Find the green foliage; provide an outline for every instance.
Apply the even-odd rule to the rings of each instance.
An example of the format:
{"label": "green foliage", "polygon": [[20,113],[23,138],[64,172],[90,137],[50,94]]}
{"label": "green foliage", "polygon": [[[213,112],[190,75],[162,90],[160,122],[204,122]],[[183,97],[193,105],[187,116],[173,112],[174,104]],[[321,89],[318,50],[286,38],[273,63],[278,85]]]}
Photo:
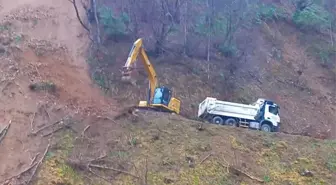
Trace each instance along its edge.
{"label": "green foliage", "polygon": [[116,157],[124,159],[124,158],[128,158],[130,154],[128,152],[122,151],[112,151],[110,154],[111,157]]}
{"label": "green foliage", "polygon": [[321,30],[329,28],[331,22],[332,16],[321,6],[319,6],[315,4],[314,4],[310,6],[301,11],[297,10],[294,14],[292,18],[294,23],[298,26],[303,29],[310,29]]}
{"label": "green foliage", "polygon": [[132,135],[129,140],[129,144],[134,147],[135,146],[138,144],[138,139],[136,137],[132,137]]}
{"label": "green foliage", "polygon": [[22,35],[16,35],[14,39],[16,44],[20,43],[22,40]]}
{"label": "green foliage", "polygon": [[277,7],[273,5],[261,4],[262,5],[257,5],[256,11],[255,20],[256,23],[260,23],[269,21],[273,20],[277,20],[281,18],[285,18],[285,14],[284,10]]}
{"label": "green foliage", "polygon": [[9,27],[5,26],[0,25],[0,31],[8,30],[8,28]]}
{"label": "green foliage", "polygon": [[322,66],[327,67],[331,66],[333,64],[336,57],[336,48],[335,46],[333,47],[329,45],[315,44],[309,48],[310,52],[311,53],[320,61]]}
{"label": "green foliage", "polygon": [[232,182],[232,180],[231,180],[226,176],[225,176],[221,178],[220,181],[219,185],[232,185],[236,183]]}
{"label": "green foliage", "polygon": [[101,88],[105,90],[108,90],[109,85],[105,75],[100,72],[97,71],[93,73],[92,76],[93,79],[100,87]]}
{"label": "green foliage", "polygon": [[66,164],[62,163],[60,165],[59,172],[61,177],[64,177],[68,179],[71,179],[71,181],[78,182],[82,181],[81,180],[81,176],[70,166]]}
{"label": "green foliage", "polygon": [[[208,19],[207,15],[200,15],[196,17],[195,18],[195,25],[194,32],[199,35],[203,36],[207,36],[209,34],[214,35],[212,36],[219,35],[225,35],[227,28],[228,22],[229,20],[224,16],[219,13],[218,13],[210,20],[206,20]],[[211,25],[209,25],[209,21],[211,21]]]}
{"label": "green foliage", "polygon": [[271,180],[270,176],[266,175],[263,177],[264,182],[269,183],[267,182],[271,182]]}
{"label": "green foliage", "polygon": [[328,159],[327,164],[326,164],[328,169],[331,171],[336,172],[336,155],[335,154],[331,154],[333,155],[330,155]]}
{"label": "green foliage", "polygon": [[128,15],[125,13],[124,12],[120,15],[119,16],[115,15],[112,9],[106,6],[103,6],[99,8],[98,13],[99,11],[100,19],[101,23],[104,27],[105,32],[109,35],[114,36],[119,36],[126,35],[127,33],[127,25],[128,25],[130,20]]}
{"label": "green foliage", "polygon": [[[211,25],[208,25],[208,21],[206,16],[204,15],[199,16],[196,20],[195,28],[194,31],[197,35],[204,36],[208,36],[209,34],[212,36],[220,38],[224,41],[223,42],[217,45],[216,49],[223,55],[226,57],[233,57],[237,55],[238,50],[235,45],[231,43],[232,38],[234,33],[237,28],[237,26],[232,24],[229,19],[225,16],[219,13],[218,13],[212,18],[211,23],[212,21]],[[231,26],[231,29],[228,29],[229,26]]]}
{"label": "green foliage", "polygon": [[219,45],[218,49],[220,53],[226,57],[233,57],[237,56],[238,50],[235,45],[231,44],[231,45],[226,44],[223,44]]}

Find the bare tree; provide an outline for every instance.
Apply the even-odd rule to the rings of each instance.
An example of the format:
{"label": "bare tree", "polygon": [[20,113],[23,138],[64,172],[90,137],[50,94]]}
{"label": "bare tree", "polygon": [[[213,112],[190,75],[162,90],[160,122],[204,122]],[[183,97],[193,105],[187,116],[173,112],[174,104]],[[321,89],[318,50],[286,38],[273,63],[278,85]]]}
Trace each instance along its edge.
{"label": "bare tree", "polygon": [[163,48],[165,40],[168,35],[172,30],[174,22],[173,24],[173,21],[172,16],[168,9],[166,5],[166,0],[159,0],[158,4],[156,6],[158,12],[159,10],[159,16],[155,19],[153,19],[152,26],[153,33],[155,40],[155,53],[159,55],[162,53],[163,53]]}
{"label": "bare tree", "polygon": [[96,24],[97,34],[96,38],[97,36],[97,42],[99,46],[101,42],[100,37],[100,26],[98,17],[97,8],[97,1],[95,0],[91,0],[91,4],[93,8],[95,18]]}
{"label": "bare tree", "polygon": [[76,2],[76,0],[67,0],[73,4],[76,14],[77,17],[80,23],[83,27],[83,28],[89,32],[90,32],[89,28],[84,24],[79,14],[78,8]]}

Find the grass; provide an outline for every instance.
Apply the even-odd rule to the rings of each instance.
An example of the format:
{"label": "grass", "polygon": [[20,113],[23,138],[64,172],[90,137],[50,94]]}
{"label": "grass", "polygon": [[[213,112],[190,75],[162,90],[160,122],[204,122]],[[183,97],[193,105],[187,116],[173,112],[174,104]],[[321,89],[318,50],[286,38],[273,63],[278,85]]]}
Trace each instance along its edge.
{"label": "grass", "polygon": [[[335,156],[336,146],[335,141],[323,141],[306,137],[294,136],[279,134],[268,134],[257,131],[214,125],[206,125],[203,131],[197,130],[197,123],[174,115],[147,112],[138,116],[138,122],[133,122],[129,119],[119,120],[120,128],[114,127],[110,129],[111,123],[98,123],[103,129],[94,131],[101,134],[77,142],[73,145],[74,134],[67,132],[63,133],[56,150],[49,154],[46,162],[41,172],[41,177],[48,178],[60,183],[75,184],[81,184],[83,174],[68,166],[63,161],[72,153],[81,153],[83,158],[92,158],[92,152],[100,151],[109,151],[106,161],[112,161],[108,165],[139,176],[140,180],[123,173],[116,173],[112,171],[106,171],[100,175],[111,178],[113,177],[113,184],[128,185],[142,183],[146,176],[147,184],[154,185],[171,184],[180,185],[191,184],[208,185],[216,184],[220,185],[253,184],[258,185],[260,183],[242,175],[237,176],[224,166],[230,165],[255,177],[263,180],[266,184],[275,185],[290,184],[305,185],[332,184],[335,180]],[[301,175],[302,170],[311,170],[314,176],[310,177]],[[86,176],[88,175],[96,182],[103,181],[90,173],[84,172]],[[100,145],[108,140],[112,141],[114,145]],[[95,146],[95,151],[91,149],[82,150],[89,146]],[[204,160],[209,154],[213,155]]]}
{"label": "grass", "polygon": [[328,156],[327,164],[326,164],[328,169],[331,171],[336,172],[336,154],[330,154],[329,158]]}
{"label": "grass", "polygon": [[[287,137],[261,133],[257,131],[249,131],[245,129],[236,130],[228,127],[209,125],[205,131],[197,131],[196,126],[188,121],[170,116],[166,117],[156,115],[152,117],[146,113],[146,123],[137,123],[137,125],[132,125],[132,138],[137,137],[140,144],[134,145],[127,151],[129,159],[137,166],[137,170],[130,168],[130,172],[143,175],[145,155],[148,159],[148,184],[165,184],[168,182],[179,185],[190,184],[257,184],[259,183],[242,176],[235,176],[220,164],[233,165],[249,174],[264,180],[268,184],[296,184],[300,185],[321,184],[331,184],[333,179],[332,174],[325,162],[330,161],[329,164],[333,164],[333,159],[328,159],[325,154],[335,149],[333,142],[325,142],[297,136],[291,136]],[[302,169],[307,169],[314,173],[314,177],[306,177],[299,174]],[[119,181],[121,184],[134,183],[129,177],[121,175]],[[200,163],[210,152],[214,154],[201,164]]]}
{"label": "grass", "polygon": [[[315,151],[309,149],[308,155],[304,149],[305,145],[300,148],[296,148],[296,146],[292,146],[294,143],[289,144],[283,141],[279,141],[272,144],[269,148],[265,149],[260,152],[260,158],[258,162],[266,168],[269,168],[269,173],[268,180],[270,184],[281,184],[287,182],[293,184],[303,185],[316,184],[328,184],[326,180],[319,174],[328,174],[325,167],[320,163],[320,155],[316,160],[313,153],[309,153]],[[305,170],[316,172],[315,176],[311,177],[307,177],[300,175],[300,171]],[[296,156],[290,155],[290,151],[295,150]],[[310,145],[307,146],[310,147]]]}
{"label": "grass", "polygon": [[114,151],[110,153],[110,157],[117,157],[123,159],[128,157],[131,155],[127,152],[123,151]]}
{"label": "grass", "polygon": [[328,44],[313,44],[308,50],[308,52],[312,54],[318,61],[320,61],[322,66],[325,67],[329,67],[334,65],[334,61],[336,58],[336,46],[333,47]]}
{"label": "grass", "polygon": [[52,183],[57,184],[63,184],[80,185],[84,184],[82,178],[77,171],[65,163],[65,161],[72,151],[74,147],[73,143],[74,141],[74,136],[72,132],[68,131],[63,131],[61,137],[55,146],[56,150],[47,152],[46,161],[43,165],[38,175],[38,180],[37,185],[44,185]]}
{"label": "grass", "polygon": [[16,35],[14,38],[15,43],[18,44],[22,41],[23,38],[22,35]]}

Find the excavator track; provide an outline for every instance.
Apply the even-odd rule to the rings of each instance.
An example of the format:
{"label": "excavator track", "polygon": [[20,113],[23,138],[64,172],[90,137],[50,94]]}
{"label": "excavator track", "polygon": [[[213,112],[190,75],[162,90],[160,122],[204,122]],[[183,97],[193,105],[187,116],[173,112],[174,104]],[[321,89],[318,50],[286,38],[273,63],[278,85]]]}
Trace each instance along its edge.
{"label": "excavator track", "polygon": [[138,116],[138,113],[141,112],[145,112],[149,111],[152,112],[156,112],[168,114],[175,114],[174,112],[160,109],[161,108],[153,107],[147,107],[131,106],[132,107],[127,107],[122,110],[119,114],[114,117],[114,120],[118,120],[123,118],[130,117]]}
{"label": "excavator track", "polygon": [[175,114],[174,112],[169,110],[165,110],[161,108],[155,107],[137,107],[139,106],[136,107],[137,111],[150,111],[164,113]]}

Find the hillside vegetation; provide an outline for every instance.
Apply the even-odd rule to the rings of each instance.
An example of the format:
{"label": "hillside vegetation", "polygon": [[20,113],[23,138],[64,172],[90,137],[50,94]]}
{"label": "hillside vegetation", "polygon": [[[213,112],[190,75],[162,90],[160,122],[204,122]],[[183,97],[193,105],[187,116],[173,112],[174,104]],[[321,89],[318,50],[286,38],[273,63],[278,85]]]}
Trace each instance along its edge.
{"label": "hillside vegetation", "polygon": [[[336,116],[335,20],[336,6],[333,0],[167,0],[69,0],[65,1],[43,0],[0,0],[0,185],[90,185],[104,184],[141,185],[160,185],[164,184],[195,185],[217,184],[224,185],[256,185],[260,184],[281,185],[333,185],[336,180]],[[250,103],[260,97],[275,100],[281,107],[282,128],[280,133],[266,133],[249,129],[228,127],[211,124],[197,120],[198,103],[209,96],[228,101]],[[157,72],[160,84],[172,87],[175,96],[182,100],[181,115],[174,115],[157,112],[136,112],[129,108],[145,98],[148,86],[147,75],[141,65],[137,65],[136,73],[132,74],[135,84],[121,83],[121,70],[133,42],[140,37],[144,39],[146,50]]]}
{"label": "hillside vegetation", "polygon": [[[60,147],[56,152],[67,153],[69,145],[74,147],[69,157],[67,168],[58,165],[54,166],[65,170],[70,167],[78,171],[69,173],[68,169],[65,173],[65,178],[56,182],[79,184],[72,180],[73,176],[83,179],[83,182],[95,184],[137,184],[160,185],[164,184],[193,185],[204,185],[217,184],[222,185],[247,184],[251,185],[262,184],[295,184],[299,185],[332,184],[335,180],[335,162],[336,142],[327,140],[323,141],[307,137],[301,137],[282,134],[271,134],[259,132],[253,132],[243,129],[235,129],[219,126],[205,124],[200,127],[200,123],[191,121],[178,116],[166,115],[160,113],[146,112],[134,117],[127,117],[114,122],[108,119],[95,120],[100,124],[93,127],[86,132],[84,137],[73,141],[68,139],[68,135],[63,136]],[[91,174],[86,168],[87,164],[92,165],[91,169],[101,177],[92,181],[87,179],[84,174]],[[123,172],[114,170],[102,171],[95,165],[108,167],[124,171]],[[113,124],[114,130],[105,130]],[[59,160],[55,157],[49,160]]]}
{"label": "hillside vegetation", "polygon": [[[210,96],[224,100],[245,103],[250,103],[261,97],[271,99],[281,105],[282,132],[306,135],[322,138],[335,137],[335,120],[336,90],[335,83],[336,79],[335,66],[335,2],[331,0],[319,1],[302,0],[286,1],[237,0],[233,1],[201,0],[181,0],[143,1],[101,1],[97,10],[101,28],[100,32],[103,48],[97,53],[88,58],[92,78],[109,94],[118,99],[120,103],[125,105],[134,104],[141,98],[146,98],[147,79],[146,74],[141,65],[137,65],[138,73],[133,75],[137,83],[136,87],[120,83],[120,70],[126,59],[133,42],[140,37],[145,40],[145,46],[158,73],[159,83],[171,87],[176,95],[182,102],[182,115],[192,119],[196,118],[198,105],[205,97]],[[94,30],[91,38],[97,38]],[[94,27],[94,21],[90,25]]]}

